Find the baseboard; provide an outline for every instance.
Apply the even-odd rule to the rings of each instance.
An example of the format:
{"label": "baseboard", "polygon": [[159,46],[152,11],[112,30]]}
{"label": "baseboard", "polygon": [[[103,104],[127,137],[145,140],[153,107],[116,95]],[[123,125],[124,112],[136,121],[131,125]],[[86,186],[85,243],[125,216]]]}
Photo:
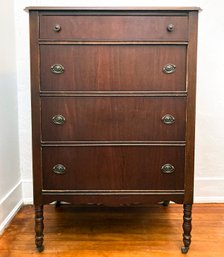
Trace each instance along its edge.
{"label": "baseboard", "polygon": [[213,197],[206,196],[208,197],[198,196],[200,197],[195,197],[194,200],[195,203],[224,203],[224,196],[216,197],[211,196]]}
{"label": "baseboard", "polygon": [[0,201],[1,216],[0,223],[0,234],[2,234],[7,226],[16,214],[20,208],[23,204],[22,193],[22,181],[19,181]]}
{"label": "baseboard", "polygon": [[24,204],[33,204],[33,183],[31,179],[28,180],[27,178],[26,180],[22,180],[23,197],[23,200]]}
{"label": "baseboard", "polygon": [[197,177],[195,178],[194,195],[195,195],[194,200],[195,203],[224,203],[224,186],[223,188],[224,182],[224,177]]}

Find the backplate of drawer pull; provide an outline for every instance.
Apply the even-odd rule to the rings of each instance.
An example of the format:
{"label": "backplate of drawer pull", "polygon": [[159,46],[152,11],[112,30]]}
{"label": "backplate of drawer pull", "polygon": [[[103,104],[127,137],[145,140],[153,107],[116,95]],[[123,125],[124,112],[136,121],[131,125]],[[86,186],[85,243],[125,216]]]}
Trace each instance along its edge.
{"label": "backplate of drawer pull", "polygon": [[51,67],[51,69],[52,73],[59,74],[60,74],[64,73],[64,69],[63,65],[59,64],[53,64]]}
{"label": "backplate of drawer pull", "polygon": [[174,166],[168,163],[166,164],[164,164],[161,168],[161,169],[163,173],[168,174],[173,173],[175,169]]}
{"label": "backplate of drawer pull", "polygon": [[61,164],[58,164],[53,167],[53,172],[60,175],[65,174],[65,170],[66,170],[65,166]]}
{"label": "backplate of drawer pull", "polygon": [[59,114],[52,117],[52,119],[54,124],[57,125],[63,125],[65,122],[65,117],[62,115]]}
{"label": "backplate of drawer pull", "polygon": [[167,74],[169,74],[174,73],[176,69],[176,65],[174,64],[168,64],[163,67],[163,72]]}
{"label": "backplate of drawer pull", "polygon": [[167,114],[162,117],[162,122],[167,125],[170,125],[174,123],[175,121],[175,117],[169,114]]}

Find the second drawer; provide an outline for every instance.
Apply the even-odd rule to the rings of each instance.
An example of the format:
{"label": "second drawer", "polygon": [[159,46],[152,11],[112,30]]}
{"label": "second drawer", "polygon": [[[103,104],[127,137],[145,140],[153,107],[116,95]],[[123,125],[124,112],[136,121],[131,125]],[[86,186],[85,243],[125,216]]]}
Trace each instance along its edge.
{"label": "second drawer", "polygon": [[187,50],[186,45],[41,45],[40,50],[40,61],[41,65],[40,74],[41,80],[40,87],[41,91],[186,91],[186,54]]}
{"label": "second drawer", "polygon": [[155,97],[139,96],[135,97],[127,96],[121,96],[117,97],[109,96],[104,97],[100,96],[87,96],[83,97],[42,97],[41,103],[42,117],[42,140],[45,141],[110,141],[181,141],[185,140],[186,106],[186,97]]}

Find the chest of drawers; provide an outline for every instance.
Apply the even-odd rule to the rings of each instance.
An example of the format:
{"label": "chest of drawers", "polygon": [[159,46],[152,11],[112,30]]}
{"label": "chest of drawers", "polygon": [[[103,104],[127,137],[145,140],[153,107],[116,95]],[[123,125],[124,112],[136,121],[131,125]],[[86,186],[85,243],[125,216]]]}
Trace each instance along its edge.
{"label": "chest of drawers", "polygon": [[30,17],[31,73],[33,150],[33,168],[36,246],[39,251],[43,251],[43,205],[56,201],[64,201],[74,204],[86,204],[91,203],[115,206],[126,204],[147,204],[173,201],[184,205],[183,239],[184,245],[181,252],[186,253],[191,242],[191,212],[193,200],[195,94],[196,76],[197,20],[198,8],[65,8],[29,7]]}

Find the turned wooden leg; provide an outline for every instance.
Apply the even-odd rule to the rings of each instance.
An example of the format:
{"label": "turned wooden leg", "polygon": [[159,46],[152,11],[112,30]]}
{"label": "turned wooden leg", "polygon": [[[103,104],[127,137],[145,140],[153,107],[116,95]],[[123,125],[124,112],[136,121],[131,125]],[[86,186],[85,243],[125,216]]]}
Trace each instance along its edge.
{"label": "turned wooden leg", "polygon": [[181,249],[182,253],[187,253],[189,249],[189,247],[191,243],[191,237],[192,223],[191,225],[192,217],[192,204],[184,204],[184,208],[183,225],[183,231],[184,229],[183,237],[183,241],[184,245]]}
{"label": "turned wooden leg", "polygon": [[37,251],[42,252],[44,250],[43,241],[43,236],[44,238],[43,232],[44,226],[43,219],[44,221],[43,214],[43,205],[35,205],[35,242],[37,250]]}
{"label": "turned wooden leg", "polygon": [[168,200],[164,200],[162,203],[162,205],[166,207],[167,206],[169,206],[170,201]]}

